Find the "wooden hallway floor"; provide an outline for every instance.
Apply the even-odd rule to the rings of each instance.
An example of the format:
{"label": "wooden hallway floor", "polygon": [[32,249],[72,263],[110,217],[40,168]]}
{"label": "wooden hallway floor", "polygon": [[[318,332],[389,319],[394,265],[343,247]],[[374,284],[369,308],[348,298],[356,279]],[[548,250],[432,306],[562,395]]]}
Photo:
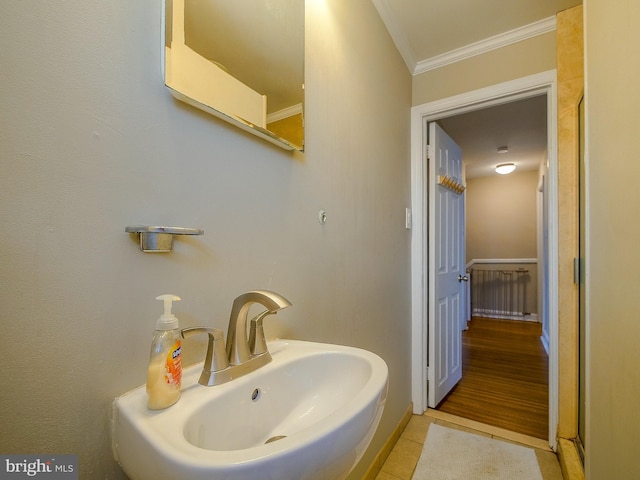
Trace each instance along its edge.
{"label": "wooden hallway floor", "polygon": [[463,372],[462,379],[439,405],[436,410],[542,439],[548,439],[548,357],[540,341],[541,324],[534,322],[493,319],[474,317],[469,324],[469,329],[463,332]]}

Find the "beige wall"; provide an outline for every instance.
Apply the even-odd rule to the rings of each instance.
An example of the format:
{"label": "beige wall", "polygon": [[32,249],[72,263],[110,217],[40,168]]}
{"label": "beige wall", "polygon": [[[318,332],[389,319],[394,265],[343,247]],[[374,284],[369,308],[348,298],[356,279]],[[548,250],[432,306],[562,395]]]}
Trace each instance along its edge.
{"label": "beige wall", "polygon": [[637,409],[640,396],[640,319],[638,301],[640,254],[637,247],[640,230],[638,219],[640,163],[638,159],[638,107],[640,103],[640,56],[636,53],[640,41],[640,2],[634,1],[585,0],[586,62],[586,125],[588,218],[587,249],[588,342],[587,457],[587,478],[595,480],[640,478],[640,456],[637,451],[640,440],[640,416]]}
{"label": "beige wall", "polygon": [[498,175],[479,177],[467,180],[466,205],[467,262],[473,259],[518,258],[537,258],[537,252],[537,197],[538,171],[527,172],[515,172],[506,176]]}
{"label": "beige wall", "polygon": [[556,68],[556,41],[554,32],[550,32],[480,55],[414,76],[413,84],[412,106],[418,105],[524,77]]}
{"label": "beige wall", "polygon": [[[0,86],[0,222],[3,346],[2,370],[5,387],[0,392],[1,452],[79,453],[81,478],[125,478],[112,459],[109,430],[112,398],[144,382],[151,334],[160,305],[153,297],[170,291],[182,297],[175,310],[183,326],[206,325],[226,329],[232,298],[249,289],[268,288],[282,293],[295,304],[272,321],[270,332],[296,338],[360,346],[380,354],[390,367],[390,394],[378,434],[354,478],[358,478],[410,403],[410,232],[404,228],[405,210],[410,204],[409,143],[411,80],[370,0],[309,2],[307,37],[306,153],[294,155],[174,100],[161,82],[160,2],[150,0],[74,1],[64,2],[8,2],[0,19],[2,82]],[[205,236],[177,239],[173,254],[143,254],[123,228],[140,222],[204,228]],[[187,364],[203,358],[205,344],[190,340],[184,345]],[[322,227],[316,218],[319,209],[327,210],[328,222]]]}

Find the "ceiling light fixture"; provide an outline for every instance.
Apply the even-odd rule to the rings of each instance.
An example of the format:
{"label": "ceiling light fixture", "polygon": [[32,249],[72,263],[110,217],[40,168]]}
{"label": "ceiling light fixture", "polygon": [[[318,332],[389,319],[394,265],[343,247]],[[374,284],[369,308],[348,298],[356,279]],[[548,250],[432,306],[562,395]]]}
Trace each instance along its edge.
{"label": "ceiling light fixture", "polygon": [[499,154],[508,153],[509,149],[508,146],[501,146],[500,148],[499,146],[497,150]]}
{"label": "ceiling light fixture", "polygon": [[504,175],[508,174],[512,172],[516,169],[516,165],[513,163],[503,163],[505,164],[500,164],[495,167],[495,171],[499,174]]}

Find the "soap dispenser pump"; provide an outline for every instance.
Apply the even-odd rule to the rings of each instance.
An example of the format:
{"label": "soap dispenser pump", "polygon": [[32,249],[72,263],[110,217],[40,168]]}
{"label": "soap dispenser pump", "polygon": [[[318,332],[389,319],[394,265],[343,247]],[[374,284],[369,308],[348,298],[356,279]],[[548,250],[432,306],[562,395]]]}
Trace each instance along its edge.
{"label": "soap dispenser pump", "polygon": [[164,294],[155,299],[164,301],[164,313],[158,318],[152,340],[146,387],[148,398],[148,408],[154,410],[166,408],[174,404],[179,400],[181,393],[182,364],[181,357],[181,341],[178,320],[171,312],[172,302],[182,300],[178,296],[171,294]]}

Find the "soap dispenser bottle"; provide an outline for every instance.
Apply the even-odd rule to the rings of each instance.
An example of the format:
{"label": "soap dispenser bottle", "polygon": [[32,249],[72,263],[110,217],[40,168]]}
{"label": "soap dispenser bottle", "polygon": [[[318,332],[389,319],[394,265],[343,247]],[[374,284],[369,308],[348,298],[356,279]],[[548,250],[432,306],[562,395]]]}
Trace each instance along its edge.
{"label": "soap dispenser bottle", "polygon": [[177,295],[165,294],[155,298],[164,302],[164,313],[157,321],[152,341],[146,386],[148,397],[148,408],[154,410],[166,408],[176,403],[181,396],[181,379],[182,375],[181,352],[181,338],[178,326],[178,320],[171,312],[172,302],[181,300]]}

